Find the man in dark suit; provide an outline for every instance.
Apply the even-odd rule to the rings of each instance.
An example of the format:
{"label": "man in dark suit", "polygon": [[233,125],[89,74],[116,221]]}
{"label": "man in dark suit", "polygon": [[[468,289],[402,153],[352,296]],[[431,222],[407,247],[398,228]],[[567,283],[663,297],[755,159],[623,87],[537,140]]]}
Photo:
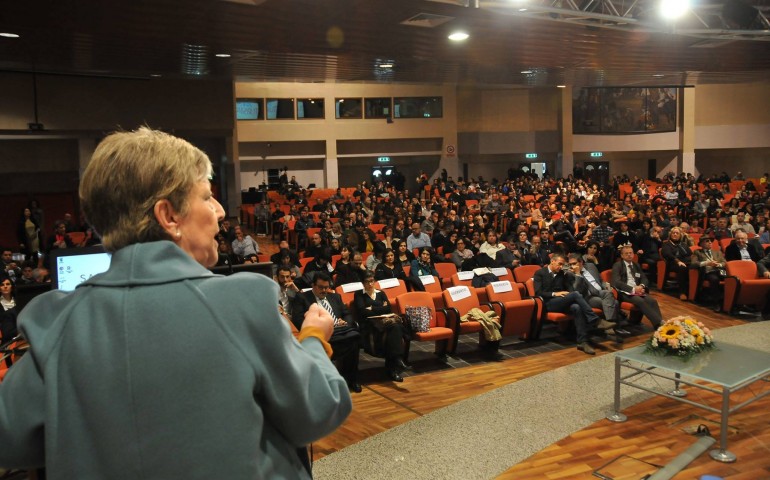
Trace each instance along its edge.
{"label": "man in dark suit", "polygon": [[[662,316],[659,305],[655,299],[648,295],[648,279],[638,263],[633,262],[634,252],[632,245],[622,246],[620,251],[621,259],[612,266],[611,284],[618,292],[620,301],[632,303],[649,319],[654,328],[658,328],[662,322]],[[636,323],[641,322],[640,317]]]}
{"label": "man in dark suit", "polygon": [[595,264],[591,263],[584,263],[582,255],[575,253],[571,253],[568,258],[569,267],[574,276],[573,290],[580,292],[592,308],[601,308],[605,318],[608,322],[616,323],[619,319],[620,310],[619,305],[613,294],[613,292],[602,283],[601,276]]}
{"label": "man in dark suit", "polygon": [[300,331],[306,313],[312,304],[317,303],[331,314],[334,320],[334,331],[329,341],[333,351],[332,359],[351,390],[359,394],[363,390],[357,379],[359,355],[360,334],[351,314],[339,295],[331,292],[331,279],[327,273],[319,272],[313,277],[312,290],[296,294],[292,308],[292,321]]}
{"label": "man in dark suit", "polygon": [[748,242],[748,234],[743,229],[739,228],[735,230],[734,235],[735,240],[729,244],[725,250],[725,257],[727,261],[738,260],[749,260],[756,263],[763,257],[761,250],[758,250],[755,245]]}
{"label": "man in dark suit", "polygon": [[552,256],[550,263],[535,273],[534,278],[535,295],[543,298],[546,311],[564,313],[573,315],[577,334],[578,349],[592,356],[596,353],[589,343],[589,328],[609,329],[612,325],[604,320],[600,320],[580,293],[571,290],[573,281],[566,279],[566,273],[563,269],[565,258],[562,254],[557,253]]}

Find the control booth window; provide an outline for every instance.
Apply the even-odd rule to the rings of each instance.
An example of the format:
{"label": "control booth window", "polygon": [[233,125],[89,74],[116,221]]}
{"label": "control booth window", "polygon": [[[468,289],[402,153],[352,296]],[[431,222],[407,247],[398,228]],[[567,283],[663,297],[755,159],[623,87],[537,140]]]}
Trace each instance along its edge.
{"label": "control booth window", "polygon": [[266,112],[266,117],[268,120],[283,119],[294,119],[294,99],[267,99]]}
{"label": "control booth window", "polygon": [[362,98],[339,98],[335,100],[335,115],[337,119],[361,119],[363,110],[362,107]]}
{"label": "control booth window", "polygon": [[247,98],[249,99],[236,99],[236,120],[264,120],[264,99]]}
{"label": "control booth window", "polygon": [[391,116],[391,98],[365,98],[365,118],[369,119],[378,118],[387,118]]}
{"label": "control booth window", "polygon": [[311,99],[297,99],[297,119],[321,119],[325,118],[324,103],[324,98],[313,98]]}
{"label": "control booth window", "polygon": [[443,101],[442,97],[398,97],[394,99],[394,118],[441,118],[443,115]]}

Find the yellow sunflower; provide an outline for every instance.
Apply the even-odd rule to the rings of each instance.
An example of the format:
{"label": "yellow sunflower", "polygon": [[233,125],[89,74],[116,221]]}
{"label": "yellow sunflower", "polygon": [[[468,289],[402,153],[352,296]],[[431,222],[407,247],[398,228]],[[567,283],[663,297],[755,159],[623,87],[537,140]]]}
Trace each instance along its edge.
{"label": "yellow sunflower", "polygon": [[676,339],[681,332],[681,328],[676,325],[667,325],[661,329],[660,334],[661,338],[665,340],[666,339]]}

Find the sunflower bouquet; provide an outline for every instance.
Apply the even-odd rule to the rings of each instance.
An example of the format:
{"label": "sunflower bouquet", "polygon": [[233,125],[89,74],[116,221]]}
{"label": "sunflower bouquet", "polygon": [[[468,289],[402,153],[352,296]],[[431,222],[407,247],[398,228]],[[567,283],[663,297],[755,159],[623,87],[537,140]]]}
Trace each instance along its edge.
{"label": "sunflower bouquet", "polygon": [[665,321],[646,342],[645,352],[663,355],[680,357],[684,360],[688,360],[697,353],[715,348],[711,331],[701,322],[686,316],[680,316]]}

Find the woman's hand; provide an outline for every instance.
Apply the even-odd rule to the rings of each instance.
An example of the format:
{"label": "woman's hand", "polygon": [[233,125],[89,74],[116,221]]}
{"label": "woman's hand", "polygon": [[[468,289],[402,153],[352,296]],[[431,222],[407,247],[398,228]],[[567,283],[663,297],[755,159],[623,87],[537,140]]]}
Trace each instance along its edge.
{"label": "woman's hand", "polygon": [[332,317],[327,311],[318,304],[313,303],[305,314],[302,326],[302,329],[309,327],[315,327],[320,328],[327,342],[333,333],[334,325]]}

